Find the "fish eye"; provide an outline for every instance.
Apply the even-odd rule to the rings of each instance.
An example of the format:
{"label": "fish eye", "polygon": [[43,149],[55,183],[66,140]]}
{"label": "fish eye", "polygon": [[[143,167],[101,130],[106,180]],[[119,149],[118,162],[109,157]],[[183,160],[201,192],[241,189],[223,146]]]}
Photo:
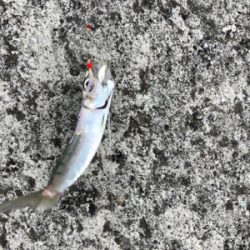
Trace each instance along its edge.
{"label": "fish eye", "polygon": [[86,89],[89,85],[89,79],[86,79],[84,83],[84,88]]}
{"label": "fish eye", "polygon": [[84,91],[88,91],[89,92],[93,90],[94,84],[91,84],[90,80],[91,79],[87,78],[84,80],[83,89],[84,87]]}

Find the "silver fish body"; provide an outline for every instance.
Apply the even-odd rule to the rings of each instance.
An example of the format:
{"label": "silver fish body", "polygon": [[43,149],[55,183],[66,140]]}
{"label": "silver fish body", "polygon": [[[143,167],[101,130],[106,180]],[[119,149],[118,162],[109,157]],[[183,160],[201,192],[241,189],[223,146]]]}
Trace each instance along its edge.
{"label": "silver fish body", "polygon": [[40,191],[24,196],[19,197],[11,201],[3,202],[0,206],[0,212],[3,212],[28,206],[35,208],[40,207],[44,207],[46,208],[55,206],[59,196],[80,177],[89,165],[95,154],[102,139],[109,111],[113,92],[114,84],[115,84],[108,64],[96,64],[87,71],[84,82],[83,101],[78,118],[76,129],[70,142],[64,151],[57,163],[50,182],[47,187]]}
{"label": "silver fish body", "polygon": [[71,141],[65,150],[55,169],[53,178],[47,187],[50,191],[58,193],[62,193],[78,179],[86,169],[89,165],[94,156],[101,141],[103,135],[108,114],[108,109],[102,109],[94,111],[87,109],[83,106],[80,112],[79,117],[77,128],[75,133]]}

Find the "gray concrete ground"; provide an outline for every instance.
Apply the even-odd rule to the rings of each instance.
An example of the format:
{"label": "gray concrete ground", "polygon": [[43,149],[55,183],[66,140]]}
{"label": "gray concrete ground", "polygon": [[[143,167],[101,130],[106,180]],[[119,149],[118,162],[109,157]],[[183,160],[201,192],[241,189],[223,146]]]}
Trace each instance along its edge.
{"label": "gray concrete ground", "polygon": [[[28,208],[0,215],[0,244],[3,249],[76,249],[165,249],[169,250],[186,249],[241,250],[250,248],[250,233],[248,196],[250,189],[249,154],[250,136],[250,0],[154,0],[97,1],[91,0],[0,0],[0,157],[0,202],[43,188],[47,184],[56,161],[72,135],[81,101],[81,85],[83,81],[86,60],[90,58],[112,60],[117,85],[112,106],[111,129],[111,150],[109,146],[109,135],[106,131],[102,145],[88,171],[68,191],[61,199],[56,209],[33,211]],[[95,24],[95,30],[91,33],[84,28],[86,23]]]}

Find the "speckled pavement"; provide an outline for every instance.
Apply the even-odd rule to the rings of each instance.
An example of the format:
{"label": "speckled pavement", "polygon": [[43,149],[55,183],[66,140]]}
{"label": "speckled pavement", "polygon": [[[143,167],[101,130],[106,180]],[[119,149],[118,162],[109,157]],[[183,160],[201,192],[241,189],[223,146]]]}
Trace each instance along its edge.
{"label": "speckled pavement", "polygon": [[[95,1],[65,0],[0,0],[0,202],[41,189],[47,184],[56,161],[73,133],[81,101],[81,92],[86,60],[90,58],[98,60],[111,60],[117,84],[112,105],[111,128],[111,141],[107,129],[102,145],[87,172],[64,195],[55,209],[33,211],[28,208],[0,215],[0,249],[48,250],[136,249],[197,250],[241,250],[250,249],[250,170],[250,15],[250,0],[154,0]],[[88,31],[85,26],[88,22],[94,25],[94,31]]]}

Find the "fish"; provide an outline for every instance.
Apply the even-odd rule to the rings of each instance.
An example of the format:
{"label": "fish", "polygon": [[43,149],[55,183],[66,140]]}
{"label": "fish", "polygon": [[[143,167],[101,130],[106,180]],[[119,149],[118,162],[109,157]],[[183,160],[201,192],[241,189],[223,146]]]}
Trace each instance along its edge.
{"label": "fish", "polygon": [[55,207],[60,197],[69,187],[75,183],[78,178],[82,175],[91,162],[101,142],[104,132],[110,108],[115,82],[112,75],[109,62],[104,63],[98,62],[94,63],[90,60],[87,61],[87,69],[83,83],[83,99],[78,118],[76,128],[72,137],[55,166],[48,184],[43,190],[19,197],[13,200],[3,202],[0,206],[0,212],[8,212],[12,210],[19,209],[29,206],[34,209],[39,208],[51,208]]}

